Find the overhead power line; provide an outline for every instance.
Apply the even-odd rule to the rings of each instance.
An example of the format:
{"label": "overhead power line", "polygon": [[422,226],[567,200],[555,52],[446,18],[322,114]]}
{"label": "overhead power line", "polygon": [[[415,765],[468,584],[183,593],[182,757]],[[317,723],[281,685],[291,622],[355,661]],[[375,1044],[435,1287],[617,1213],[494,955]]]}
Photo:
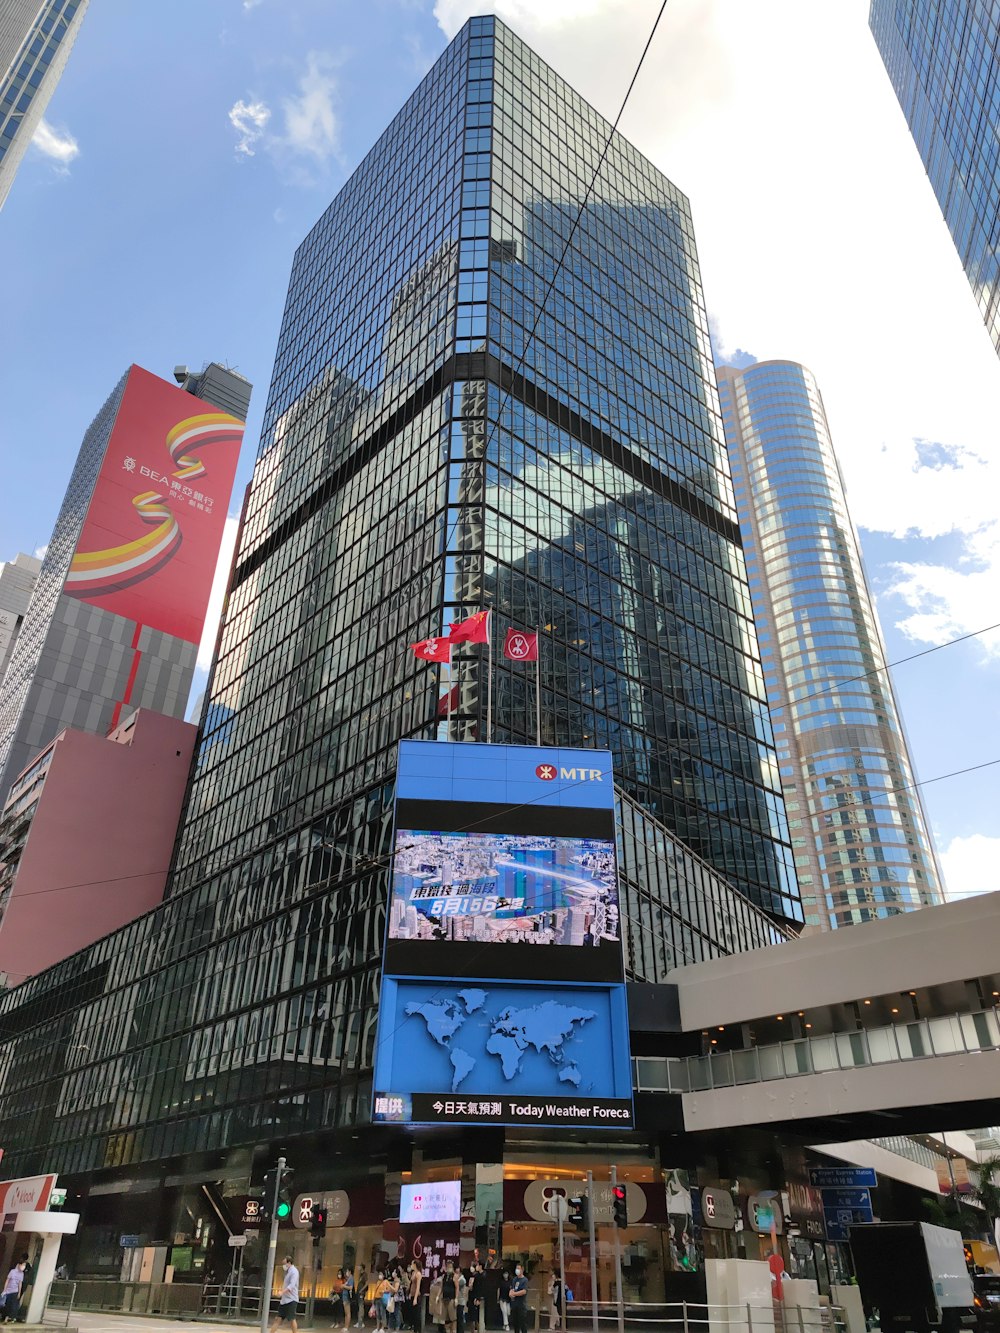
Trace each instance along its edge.
{"label": "overhead power line", "polygon": [[789,707],[798,705],[848,684],[864,680],[871,676],[881,674],[895,667],[937,652],[943,649],[979,636],[1000,628],[1000,621],[980,629],[963,634],[945,642],[848,677],[837,678],[830,683],[795,699],[784,705],[775,705],[770,707],[771,713],[786,712]]}

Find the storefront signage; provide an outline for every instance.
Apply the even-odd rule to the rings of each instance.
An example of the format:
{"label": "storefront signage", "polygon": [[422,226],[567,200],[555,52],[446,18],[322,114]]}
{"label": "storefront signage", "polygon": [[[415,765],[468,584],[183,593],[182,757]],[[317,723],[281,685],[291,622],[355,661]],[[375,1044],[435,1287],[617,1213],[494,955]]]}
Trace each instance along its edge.
{"label": "storefront signage", "polygon": [[851,1167],[820,1168],[810,1167],[808,1171],[810,1185],[823,1189],[832,1188],[875,1188],[878,1182],[875,1170],[871,1168]]}
{"label": "storefront signage", "polygon": [[749,1195],[747,1201],[746,1214],[748,1226],[757,1234],[783,1234],[784,1228],[780,1199],[776,1191],[764,1191]]}
{"label": "storefront signage", "polygon": [[403,740],[399,745],[393,872],[386,932],[372,1116],[381,1123],[469,1124],[632,1129],[632,1083],[615,846],[614,795],[610,755],[602,751]]}
{"label": "storefront signage", "polygon": [[299,1229],[308,1229],[311,1224],[311,1209],[314,1204],[320,1204],[327,1209],[327,1227],[340,1227],[346,1225],[350,1211],[350,1199],[348,1193],[342,1189],[332,1191],[312,1191],[298,1195],[293,1204],[292,1217],[293,1225]]}
{"label": "storefront signage", "polygon": [[736,1225],[736,1212],[732,1197],[728,1190],[718,1186],[701,1190],[701,1225],[717,1229],[732,1230]]}
{"label": "storefront signage", "polygon": [[785,1198],[785,1208],[790,1225],[798,1229],[801,1235],[807,1238],[821,1241],[826,1238],[823,1209],[822,1194],[817,1188],[795,1181],[789,1181]]}
{"label": "storefront signage", "polygon": [[51,1192],[57,1179],[56,1174],[26,1178],[18,1178],[0,1183],[0,1214],[16,1213],[22,1211],[44,1211],[48,1208]]}
{"label": "storefront signage", "polygon": [[[541,1179],[527,1183],[524,1193],[524,1213],[527,1218],[542,1222],[558,1222],[558,1199],[567,1200],[587,1191],[583,1181]],[[608,1226],[612,1224],[612,1196],[610,1182],[594,1182],[592,1189],[592,1209],[595,1225]],[[641,1223],[646,1216],[648,1205],[646,1194],[640,1186],[632,1182],[622,1182],[626,1191],[629,1225]]]}

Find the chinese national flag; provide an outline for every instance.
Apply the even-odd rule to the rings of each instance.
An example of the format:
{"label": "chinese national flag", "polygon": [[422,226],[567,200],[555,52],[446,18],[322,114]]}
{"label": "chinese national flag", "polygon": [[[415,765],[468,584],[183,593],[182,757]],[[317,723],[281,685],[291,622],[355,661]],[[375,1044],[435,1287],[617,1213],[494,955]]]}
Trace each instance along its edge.
{"label": "chinese national flag", "polygon": [[504,657],[509,660],[518,661],[538,661],[538,632],[526,632],[510,628],[507,632],[504,644]]}
{"label": "chinese national flag", "polygon": [[465,620],[451,626],[449,638],[452,643],[489,643],[489,610],[480,610]]}
{"label": "chinese national flag", "polygon": [[415,657],[419,660],[428,662],[451,663],[451,643],[448,638],[438,637],[424,640],[410,645]]}

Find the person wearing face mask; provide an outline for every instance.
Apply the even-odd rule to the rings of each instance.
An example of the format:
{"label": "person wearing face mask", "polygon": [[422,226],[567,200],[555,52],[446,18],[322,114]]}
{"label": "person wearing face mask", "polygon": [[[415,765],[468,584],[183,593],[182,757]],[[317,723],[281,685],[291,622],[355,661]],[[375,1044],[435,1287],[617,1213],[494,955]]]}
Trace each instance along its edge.
{"label": "person wearing face mask", "polygon": [[528,1317],[527,1302],[528,1280],[524,1273],[523,1265],[519,1262],[515,1268],[515,1274],[509,1289],[510,1309],[510,1326],[512,1333],[528,1333]]}
{"label": "person wearing face mask", "polygon": [[297,1317],[299,1297],[299,1271],[295,1266],[290,1255],[286,1255],[282,1262],[284,1277],[282,1289],[279,1299],[278,1312],[268,1333],[275,1333],[281,1323],[290,1324],[291,1333],[298,1333]]}

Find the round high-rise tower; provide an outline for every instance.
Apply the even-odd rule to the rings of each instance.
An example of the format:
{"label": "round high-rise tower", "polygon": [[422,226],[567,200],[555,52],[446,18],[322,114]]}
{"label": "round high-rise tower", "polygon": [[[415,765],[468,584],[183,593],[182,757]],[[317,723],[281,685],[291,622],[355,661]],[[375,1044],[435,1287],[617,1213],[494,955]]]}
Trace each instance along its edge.
{"label": "round high-rise tower", "polygon": [[819,389],[810,371],[792,362],[768,361],[742,369],[720,367],[718,379],[740,523],[799,881],[808,923],[829,929],[940,902],[942,885],[888,672],[884,646]]}

